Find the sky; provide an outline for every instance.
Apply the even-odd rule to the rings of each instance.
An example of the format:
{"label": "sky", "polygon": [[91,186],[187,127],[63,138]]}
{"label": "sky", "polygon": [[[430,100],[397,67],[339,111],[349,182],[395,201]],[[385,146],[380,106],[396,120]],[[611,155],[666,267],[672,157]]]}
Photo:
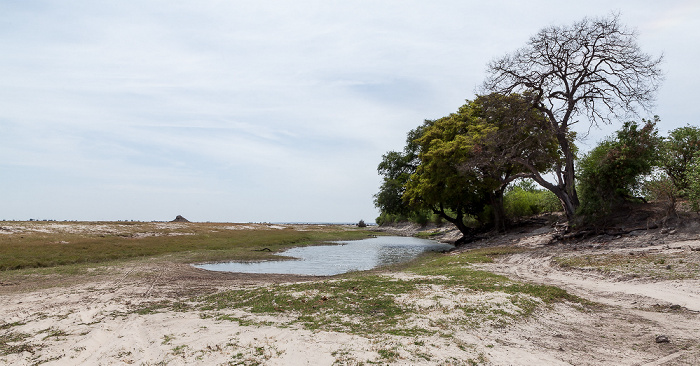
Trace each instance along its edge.
{"label": "sky", "polygon": [[[638,118],[661,117],[660,133],[689,124],[700,125],[697,86],[700,82],[700,1],[593,0],[584,2],[540,1],[403,0],[397,1],[265,0],[243,1],[204,0],[188,1],[0,0],[0,220],[171,220],[178,214],[196,222],[373,222],[378,214],[372,199],[382,181],[376,170],[384,152],[403,149],[407,132],[428,119],[436,119],[456,111],[467,99],[473,99],[484,79],[488,62],[518,49],[544,26],[570,24],[583,18],[619,13],[622,23],[638,31],[638,44],[645,53],[663,57],[665,78],[652,111]],[[620,126],[615,124],[594,130],[579,145],[585,151]],[[588,132],[587,124],[579,124],[580,132]]]}

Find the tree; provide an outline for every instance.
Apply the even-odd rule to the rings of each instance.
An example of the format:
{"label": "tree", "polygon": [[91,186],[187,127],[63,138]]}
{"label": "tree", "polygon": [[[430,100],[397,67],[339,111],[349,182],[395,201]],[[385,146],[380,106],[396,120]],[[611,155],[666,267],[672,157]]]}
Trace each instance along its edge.
{"label": "tree", "polygon": [[621,130],[617,131],[616,136],[602,142],[582,159],[581,166],[580,182],[582,197],[580,212],[589,219],[597,219],[609,213],[615,205],[633,198],[635,193],[640,187],[642,183],[640,177],[651,174],[654,168],[658,165],[659,157],[658,149],[661,142],[656,125],[658,118],[653,121],[649,120],[643,120],[644,124],[641,128],[635,121],[626,122]]}
{"label": "tree", "polygon": [[471,228],[465,223],[465,218],[481,213],[487,202],[486,187],[473,172],[458,169],[459,162],[464,161],[466,155],[481,142],[489,131],[494,129],[484,124],[475,124],[463,123],[457,113],[437,120],[425,130],[422,136],[415,141],[420,147],[420,163],[406,184],[403,199],[412,207],[416,209],[428,209],[456,226],[464,236],[470,235]]}
{"label": "tree", "polygon": [[530,94],[521,95],[517,94],[503,95],[492,93],[493,94],[479,96],[472,102],[467,104],[461,108],[459,114],[473,118],[480,122],[497,128],[489,133],[484,140],[461,164],[461,168],[477,172],[477,176],[491,187],[487,192],[493,213],[494,226],[500,230],[505,229],[507,219],[504,209],[503,199],[506,188],[514,179],[533,176],[520,162],[523,162],[541,171],[549,171],[557,161],[557,143],[548,131],[545,116],[533,107]]}
{"label": "tree", "polygon": [[[375,207],[379,208],[382,215],[393,215],[401,217],[408,217],[416,214],[415,210],[406,203],[402,198],[405,191],[405,186],[408,181],[410,176],[416,171],[419,163],[418,155],[419,146],[415,141],[422,136],[423,132],[434,121],[426,120],[424,124],[411,131],[407,134],[406,145],[402,152],[390,151],[382,156],[382,160],[377,169],[379,174],[384,177],[378,193],[374,195],[374,201]],[[376,222],[382,224],[381,219]]]}
{"label": "tree", "polygon": [[611,123],[613,119],[636,112],[637,106],[647,110],[651,107],[655,93],[662,78],[662,73],[659,66],[663,58],[655,58],[642,52],[636,42],[637,32],[628,30],[620,24],[618,15],[613,15],[605,18],[595,19],[586,18],[569,26],[553,26],[545,28],[531,38],[525,47],[490,63],[488,67],[488,75],[483,86],[485,91],[503,94],[532,92],[532,105],[546,116],[551,133],[556,137],[563,163],[554,170],[557,183],[551,183],[543,178],[543,172],[526,162],[520,161],[532,174],[534,180],[559,198],[569,219],[573,218],[579,202],[576,190],[575,159],[571,127],[579,117],[586,118],[592,127],[602,123]]}
{"label": "tree", "polygon": [[688,189],[691,182],[688,176],[690,166],[696,153],[700,150],[700,128],[688,125],[688,126],[678,128],[671,131],[669,137],[664,140],[662,152],[662,167],[665,172],[670,178],[678,190],[684,194]]}
{"label": "tree", "polygon": [[480,215],[486,206],[490,206],[493,226],[500,230],[506,227],[506,219],[503,204],[503,193],[508,184],[517,178],[531,175],[515,159],[525,161],[543,171],[552,166],[557,157],[557,143],[547,131],[545,118],[540,112],[532,108],[528,95],[523,96],[515,94],[507,96],[492,94],[478,97],[473,101],[468,101],[457,112],[436,121],[425,129],[421,137],[414,141],[420,146],[419,153],[420,164],[407,183],[403,198],[415,207],[427,208],[458,227],[466,236],[470,231],[464,222],[465,217]]}
{"label": "tree", "polygon": [[688,190],[688,198],[692,209],[697,212],[700,212],[700,150],[694,154],[694,157],[689,166],[687,175],[689,183]]}

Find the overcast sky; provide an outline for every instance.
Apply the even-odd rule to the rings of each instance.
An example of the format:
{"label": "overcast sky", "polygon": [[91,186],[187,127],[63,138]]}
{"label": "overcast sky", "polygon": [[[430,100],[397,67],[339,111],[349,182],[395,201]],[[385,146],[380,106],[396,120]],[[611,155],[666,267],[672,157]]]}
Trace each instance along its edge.
{"label": "overcast sky", "polygon": [[[622,23],[638,30],[641,50],[656,56],[664,53],[664,81],[653,113],[661,116],[661,133],[686,124],[700,125],[697,86],[700,82],[700,1],[441,1],[328,1],[207,1],[82,1],[0,0],[0,219],[113,220],[169,220],[180,214],[193,221],[257,222],[261,221],[372,222],[377,215],[372,196],[382,182],[375,169],[385,151],[402,149],[407,132],[427,119],[435,119],[453,112],[474,94],[484,79],[487,62],[522,47],[540,28],[620,12]],[[593,132],[581,148],[586,149],[619,126]]]}

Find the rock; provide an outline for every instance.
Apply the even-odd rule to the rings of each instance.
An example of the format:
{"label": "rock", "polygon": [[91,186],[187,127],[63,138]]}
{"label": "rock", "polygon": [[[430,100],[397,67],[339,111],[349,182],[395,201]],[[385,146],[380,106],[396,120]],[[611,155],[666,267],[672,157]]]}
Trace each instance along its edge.
{"label": "rock", "polygon": [[182,216],[178,215],[177,215],[175,219],[170,222],[191,222]]}
{"label": "rock", "polygon": [[660,335],[656,337],[655,340],[656,343],[668,343],[670,342],[669,338],[665,335]]}
{"label": "rock", "polygon": [[675,304],[673,305],[671,305],[670,308],[672,310],[679,310],[681,309],[681,305]]}

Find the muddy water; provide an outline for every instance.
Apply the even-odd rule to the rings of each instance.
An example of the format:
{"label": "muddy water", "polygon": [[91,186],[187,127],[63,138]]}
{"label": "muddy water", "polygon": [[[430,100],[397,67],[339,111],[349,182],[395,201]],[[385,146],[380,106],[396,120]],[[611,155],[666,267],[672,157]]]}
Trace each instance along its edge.
{"label": "muddy water", "polygon": [[368,270],[381,266],[405,262],[413,259],[422,253],[430,251],[443,251],[453,249],[452,245],[439,243],[429,240],[407,237],[383,236],[362,240],[337,242],[337,245],[329,245],[293,248],[280,253],[284,256],[298,258],[294,260],[269,261],[250,263],[232,262],[200,264],[194,267],[208,270],[249,273],[265,273],[327,276],[356,271]]}

